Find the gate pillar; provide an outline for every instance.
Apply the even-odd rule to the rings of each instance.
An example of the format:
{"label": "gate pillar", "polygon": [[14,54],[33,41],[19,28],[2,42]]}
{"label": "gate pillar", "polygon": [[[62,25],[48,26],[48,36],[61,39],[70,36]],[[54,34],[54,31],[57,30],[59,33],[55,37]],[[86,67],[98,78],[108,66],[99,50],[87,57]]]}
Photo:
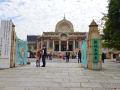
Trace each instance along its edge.
{"label": "gate pillar", "polygon": [[93,20],[91,24],[89,26],[88,40],[87,43],[87,65],[88,69],[101,70],[102,69],[101,56],[101,44],[100,35],[98,30],[98,26],[94,20]]}

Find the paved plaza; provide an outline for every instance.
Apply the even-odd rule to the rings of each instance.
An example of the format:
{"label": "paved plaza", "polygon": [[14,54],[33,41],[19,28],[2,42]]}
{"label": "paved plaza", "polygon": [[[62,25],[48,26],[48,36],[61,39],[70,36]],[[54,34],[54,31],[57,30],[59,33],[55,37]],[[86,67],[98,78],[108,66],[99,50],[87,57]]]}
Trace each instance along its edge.
{"label": "paved plaza", "polygon": [[101,71],[97,71],[89,70],[82,68],[80,64],[77,63],[77,60],[70,60],[70,63],[67,63],[61,59],[55,59],[52,61],[47,60],[47,64],[45,68],[43,67],[38,67],[40,68],[35,67],[35,59],[32,59],[30,65],[21,66],[19,67],[1,70],[0,71],[0,90],[120,90],[120,63],[117,63],[113,60],[106,60],[104,64],[103,65],[103,70]]}

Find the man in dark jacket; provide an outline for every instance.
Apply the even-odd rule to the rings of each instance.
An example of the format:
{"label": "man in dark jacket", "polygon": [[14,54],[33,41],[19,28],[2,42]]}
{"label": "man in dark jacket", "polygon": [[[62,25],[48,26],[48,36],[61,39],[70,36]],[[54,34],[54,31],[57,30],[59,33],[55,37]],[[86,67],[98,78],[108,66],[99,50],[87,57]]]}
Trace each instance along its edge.
{"label": "man in dark jacket", "polygon": [[66,53],[66,62],[69,62],[70,52],[68,50]]}
{"label": "man in dark jacket", "polygon": [[42,60],[43,64],[42,67],[45,67],[46,63],[46,60],[47,50],[44,44],[42,47]]}
{"label": "man in dark jacket", "polygon": [[104,60],[106,57],[104,51],[102,54],[102,61],[104,64]]}
{"label": "man in dark jacket", "polygon": [[80,62],[81,64],[81,51],[79,49],[78,56],[78,64]]}

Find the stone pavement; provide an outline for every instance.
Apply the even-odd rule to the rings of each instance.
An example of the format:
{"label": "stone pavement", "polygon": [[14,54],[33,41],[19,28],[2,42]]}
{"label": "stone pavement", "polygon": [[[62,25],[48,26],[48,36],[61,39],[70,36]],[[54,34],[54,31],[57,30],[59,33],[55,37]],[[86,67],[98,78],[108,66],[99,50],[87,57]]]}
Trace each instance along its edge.
{"label": "stone pavement", "polygon": [[[120,90],[120,63],[117,63],[111,60],[107,60],[103,65],[103,70],[101,71],[95,71],[89,70],[82,68],[80,64],[74,62],[77,62],[77,60],[72,61],[71,59],[70,62],[71,63],[65,63],[65,61],[57,60],[59,59],[54,59],[52,62],[50,61],[47,62],[47,66],[44,68],[45,67],[41,67],[39,68],[35,67],[35,62],[32,62],[31,65],[27,65],[25,66],[8,69],[2,70],[0,70],[0,90]],[[59,63],[60,62],[62,63]]]}

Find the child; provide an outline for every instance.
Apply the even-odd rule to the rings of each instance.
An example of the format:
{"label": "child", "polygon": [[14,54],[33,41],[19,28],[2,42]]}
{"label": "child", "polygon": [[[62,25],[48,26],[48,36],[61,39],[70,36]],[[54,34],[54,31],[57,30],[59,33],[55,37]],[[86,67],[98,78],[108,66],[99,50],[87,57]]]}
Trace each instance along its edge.
{"label": "child", "polygon": [[50,52],[49,55],[49,60],[52,60],[52,52]]}
{"label": "child", "polygon": [[39,50],[36,55],[36,67],[40,67],[40,61],[41,55]]}

